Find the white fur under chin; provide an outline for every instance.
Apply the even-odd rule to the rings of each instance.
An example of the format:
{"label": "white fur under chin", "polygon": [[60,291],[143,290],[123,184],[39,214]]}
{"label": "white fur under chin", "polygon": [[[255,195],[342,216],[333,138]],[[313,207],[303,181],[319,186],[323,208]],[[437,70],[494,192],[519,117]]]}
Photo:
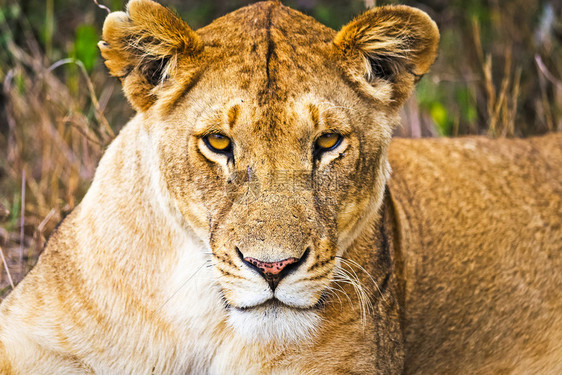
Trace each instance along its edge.
{"label": "white fur under chin", "polygon": [[320,316],[313,310],[296,309],[274,304],[241,310],[234,308],[229,309],[228,323],[241,337],[250,342],[261,343],[268,342],[278,344],[288,344],[300,341],[310,341],[314,336],[321,322]]}

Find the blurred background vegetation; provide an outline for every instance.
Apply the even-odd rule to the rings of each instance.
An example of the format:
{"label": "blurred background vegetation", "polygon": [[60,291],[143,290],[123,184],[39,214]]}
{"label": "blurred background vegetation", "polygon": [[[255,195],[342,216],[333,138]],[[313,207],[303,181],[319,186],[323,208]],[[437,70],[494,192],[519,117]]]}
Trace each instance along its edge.
{"label": "blurred background vegetation", "polygon": [[[65,214],[78,203],[89,185],[97,163],[105,147],[133,113],[122,94],[117,80],[109,77],[96,46],[106,12],[90,0],[0,0],[0,192],[0,254],[3,258],[0,267],[0,298],[9,292],[34,264],[46,238]],[[426,75],[403,110],[403,125],[396,135],[416,137],[485,134],[496,137],[527,136],[562,130],[562,5],[559,0],[409,0],[400,2],[423,9],[438,23],[442,36],[440,55],[430,74]],[[370,6],[392,4],[397,1],[353,0],[285,0],[283,2],[337,29]],[[160,0],[175,10],[196,30],[218,17],[253,1],[245,0]],[[123,10],[124,0],[98,0],[112,10]]]}

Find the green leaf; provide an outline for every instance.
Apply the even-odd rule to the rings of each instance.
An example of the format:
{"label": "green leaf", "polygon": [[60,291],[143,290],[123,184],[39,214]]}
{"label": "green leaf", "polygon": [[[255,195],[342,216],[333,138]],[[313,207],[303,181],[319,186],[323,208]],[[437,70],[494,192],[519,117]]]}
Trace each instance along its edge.
{"label": "green leaf", "polygon": [[76,30],[76,34],[73,51],[73,57],[81,61],[88,72],[92,71],[98,57],[98,50],[97,45],[99,36],[96,28],[90,25],[81,25]]}
{"label": "green leaf", "polygon": [[440,135],[445,136],[450,135],[452,126],[452,124],[450,119],[446,108],[439,102],[435,102],[431,104],[430,114],[437,126],[437,129]]}
{"label": "green leaf", "polygon": [[111,3],[111,10],[114,11],[123,10],[124,8],[124,1],[122,0],[112,0]]}
{"label": "green leaf", "polygon": [[318,4],[314,10],[314,17],[319,21],[331,27],[335,27],[334,24],[336,24],[333,13],[332,13],[330,8],[327,6]]}
{"label": "green leaf", "polygon": [[455,97],[456,95],[456,101],[460,109],[461,114],[463,119],[469,123],[473,123],[477,119],[477,115],[476,104],[474,97],[469,88],[461,86],[461,87],[456,88]]}

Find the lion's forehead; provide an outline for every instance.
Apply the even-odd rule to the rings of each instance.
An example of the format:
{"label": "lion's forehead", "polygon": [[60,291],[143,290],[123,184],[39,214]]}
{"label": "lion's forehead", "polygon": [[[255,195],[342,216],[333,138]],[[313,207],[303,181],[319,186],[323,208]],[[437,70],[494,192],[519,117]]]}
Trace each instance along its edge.
{"label": "lion's forehead", "polygon": [[322,25],[313,19],[278,3],[269,2],[255,4],[237,11],[217,20],[208,26],[198,31],[204,43],[210,69],[216,74],[224,73],[236,77],[235,82],[229,82],[245,90],[255,91],[257,100],[262,104],[286,99],[292,94],[296,81],[302,89],[313,81],[310,77],[317,76],[320,70],[325,70],[329,60],[329,47],[334,35],[334,31]]}
{"label": "lion's forehead", "polygon": [[316,44],[325,44],[331,42],[335,35],[335,31],[321,24],[314,19],[294,10],[284,6],[277,2],[269,2],[265,3],[257,3],[240,9],[214,21],[209,25],[198,30],[197,31],[206,46],[245,46],[250,47],[272,43],[278,45],[286,44],[314,46]]}

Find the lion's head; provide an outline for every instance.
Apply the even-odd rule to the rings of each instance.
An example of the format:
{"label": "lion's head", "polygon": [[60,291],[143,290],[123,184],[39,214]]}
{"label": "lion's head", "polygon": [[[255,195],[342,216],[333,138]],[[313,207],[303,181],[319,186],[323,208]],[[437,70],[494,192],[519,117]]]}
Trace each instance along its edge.
{"label": "lion's head", "polygon": [[319,311],[333,281],[344,277],[339,267],[340,257],[367,224],[374,219],[381,203],[389,170],[385,152],[398,118],[398,109],[435,59],[439,36],[436,25],[424,12],[404,6],[389,6],[368,10],[337,32],[296,11],[274,1],[254,4],[227,15],[196,32],[169,10],[149,0],[131,0],[127,12],[114,12],[106,19],[100,48],[112,75],[120,77],[127,98],[144,119],[144,125],[157,147],[159,164],[169,196],[182,224],[205,242],[211,250],[212,261],[232,326],[247,337],[296,338],[309,333],[319,324]]}

